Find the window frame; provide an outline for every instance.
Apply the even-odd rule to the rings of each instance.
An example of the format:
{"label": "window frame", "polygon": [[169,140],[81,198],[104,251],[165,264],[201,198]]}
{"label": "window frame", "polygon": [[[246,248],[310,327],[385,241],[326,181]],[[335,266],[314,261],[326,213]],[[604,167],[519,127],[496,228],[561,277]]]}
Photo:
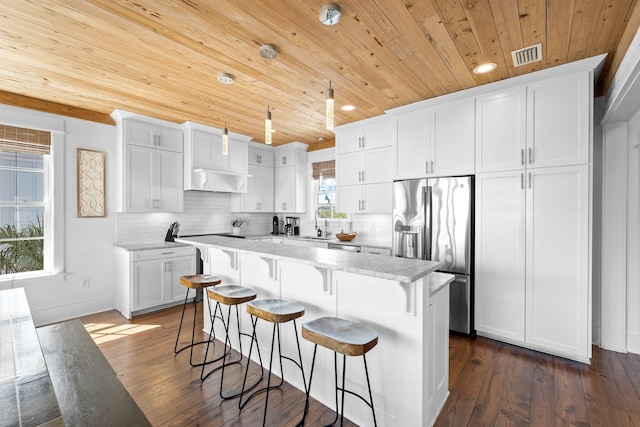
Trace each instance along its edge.
{"label": "window frame", "polygon": [[0,106],[0,123],[5,125],[47,131],[51,133],[50,157],[45,163],[45,185],[44,222],[45,232],[43,249],[44,257],[43,270],[8,274],[0,276],[0,282],[32,277],[59,274],[64,273],[65,267],[64,218],[65,184],[65,124],[64,120],[51,117],[42,113]]}

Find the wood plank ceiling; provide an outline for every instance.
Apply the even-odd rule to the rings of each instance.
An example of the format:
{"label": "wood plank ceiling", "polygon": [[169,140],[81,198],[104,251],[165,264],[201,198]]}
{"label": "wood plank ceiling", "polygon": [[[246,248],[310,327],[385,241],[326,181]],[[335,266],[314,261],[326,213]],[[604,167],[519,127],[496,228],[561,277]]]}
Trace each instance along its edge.
{"label": "wood plank ceiling", "polygon": [[[322,148],[317,138],[325,138],[330,146],[334,134],[324,128],[324,93],[331,80],[336,100],[336,126],[381,114],[387,109],[608,52],[599,86],[606,89],[640,23],[639,0],[337,0],[343,16],[336,26],[325,26],[317,19],[324,0],[0,0],[0,102],[112,124],[109,114],[115,107],[179,123],[189,120],[221,128],[226,121],[230,131],[252,136],[256,142],[264,142],[263,123],[268,97],[275,127],[274,145],[298,140]],[[543,61],[515,68],[510,51],[542,42]],[[499,68],[487,75],[475,75],[472,68],[483,62],[496,62]],[[274,44],[280,55],[268,61],[258,53],[262,44]],[[225,86],[216,80],[220,72],[232,74],[236,82]],[[358,107],[353,113],[339,110],[346,103]]]}

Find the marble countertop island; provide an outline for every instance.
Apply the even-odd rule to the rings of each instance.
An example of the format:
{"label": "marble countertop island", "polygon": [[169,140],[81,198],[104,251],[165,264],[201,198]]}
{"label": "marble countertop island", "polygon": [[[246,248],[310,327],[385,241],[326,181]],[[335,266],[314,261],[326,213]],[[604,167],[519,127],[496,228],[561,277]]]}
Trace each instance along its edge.
{"label": "marble countertop island", "polygon": [[336,270],[359,274],[406,283],[412,283],[435,271],[439,265],[439,262],[357,253],[349,253],[345,251],[335,251],[327,249],[308,247],[291,246],[278,243],[248,239],[237,239],[220,236],[197,236],[177,239],[176,242],[197,245],[207,245],[219,248],[231,249],[241,253],[250,253],[277,259],[289,259],[301,263],[329,268]]}

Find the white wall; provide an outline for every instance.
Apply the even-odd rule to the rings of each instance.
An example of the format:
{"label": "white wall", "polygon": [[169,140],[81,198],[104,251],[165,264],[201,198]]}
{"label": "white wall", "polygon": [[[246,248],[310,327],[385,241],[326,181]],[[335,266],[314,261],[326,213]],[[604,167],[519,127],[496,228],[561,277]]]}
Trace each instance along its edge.
{"label": "white wall", "polygon": [[[115,148],[116,134],[115,127],[91,122],[3,105],[0,109],[0,122],[10,115],[20,114],[33,123],[60,120],[64,123],[65,134],[64,139],[64,216],[64,270],[62,274],[24,279],[13,279],[0,276],[0,289],[24,287],[35,324],[42,325],[114,308],[115,304],[114,285],[114,275],[115,261],[113,248],[115,224],[114,204],[115,164]],[[107,215],[103,218],[76,218],[76,152],[77,148],[100,150],[106,152],[106,199]],[[89,279],[89,287],[84,288],[81,283],[85,277]],[[15,121],[11,124],[19,126]]]}
{"label": "white wall", "polygon": [[626,247],[627,253],[626,277],[627,285],[627,305],[626,309],[627,317],[627,351],[640,354],[640,110],[629,122],[627,148],[627,243]]}

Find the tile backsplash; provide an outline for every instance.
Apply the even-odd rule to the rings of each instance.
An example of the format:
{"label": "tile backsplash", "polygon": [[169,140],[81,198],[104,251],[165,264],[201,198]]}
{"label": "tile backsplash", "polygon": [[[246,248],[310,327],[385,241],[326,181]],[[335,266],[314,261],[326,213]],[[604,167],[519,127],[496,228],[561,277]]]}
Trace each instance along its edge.
{"label": "tile backsplash", "polygon": [[[231,213],[231,194],[193,191],[186,191],[184,198],[184,211],[180,213],[116,213],[116,243],[123,244],[163,241],[170,224],[175,221],[180,222],[180,235],[231,232],[234,219],[242,219],[241,233],[247,235],[269,234],[272,229],[272,218],[275,213]],[[342,230],[346,231],[356,231],[367,239],[391,243],[391,214],[352,214],[349,220],[334,220],[328,222],[328,230],[334,235]],[[282,221],[287,216],[299,216],[301,220],[301,235],[315,235],[315,223],[311,213],[298,214],[276,213]],[[318,219],[318,224],[324,230],[324,219]]]}
{"label": "tile backsplash", "polygon": [[116,242],[122,244],[164,240],[169,225],[176,220],[180,223],[180,231],[181,235],[231,232],[233,221],[238,218],[242,219],[241,233],[249,235],[270,233],[273,213],[231,213],[231,194],[193,191],[186,191],[184,197],[184,211],[180,213],[116,213]]}

